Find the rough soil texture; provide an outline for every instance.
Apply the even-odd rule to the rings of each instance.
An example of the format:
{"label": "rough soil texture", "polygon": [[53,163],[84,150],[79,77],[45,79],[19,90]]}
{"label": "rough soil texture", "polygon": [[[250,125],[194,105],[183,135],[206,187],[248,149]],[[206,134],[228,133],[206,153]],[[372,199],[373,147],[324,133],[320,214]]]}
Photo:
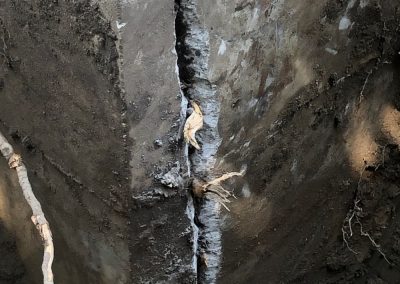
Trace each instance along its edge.
{"label": "rough soil texture", "polygon": [[[210,30],[215,57],[210,60],[213,66],[211,74],[223,97],[223,108],[220,115],[219,130],[224,139],[220,148],[218,170],[239,170],[244,164],[248,166],[245,180],[230,184],[240,199],[234,201],[231,212],[224,215],[225,225],[223,236],[223,260],[219,283],[397,283],[400,275],[398,243],[399,219],[396,213],[398,189],[397,182],[399,129],[398,88],[398,10],[400,5],[399,1],[256,1],[220,3],[221,8],[211,7],[204,1],[200,1],[206,24]],[[357,213],[363,232],[370,235],[386,256],[390,264],[381,255],[366,236],[361,236],[360,224],[352,223],[353,237],[348,240],[349,247],[358,254],[352,253],[344,243],[341,229],[356,200],[361,209]],[[345,30],[339,30],[339,23],[346,13],[352,24]],[[225,54],[220,54],[222,39],[226,45]],[[225,26],[221,21],[236,23]],[[343,228],[350,234],[348,224]]]}
{"label": "rough soil texture", "polygon": [[23,198],[21,191],[5,192],[5,189],[11,188],[18,185],[18,179],[16,177],[10,177],[6,174],[8,170],[8,166],[5,160],[1,160],[0,165],[1,172],[0,177],[1,201],[0,212],[1,216],[0,231],[0,244],[2,256],[0,262],[0,283],[29,283],[30,280],[37,284],[41,279],[41,275],[34,271],[29,271],[29,265],[24,265],[28,262],[40,265],[40,246],[33,243],[29,244],[21,242],[22,234],[31,235],[32,242],[38,241],[38,238],[34,236],[34,232],[35,228],[25,220],[29,220],[30,216],[29,208],[19,201]]}
{"label": "rough soil texture", "polygon": [[[207,46],[206,55],[195,51],[175,52],[176,31],[185,33],[191,23],[174,19],[184,1],[148,0],[128,1],[0,0],[0,130],[23,156],[34,189],[53,231],[56,251],[54,267],[55,283],[197,283],[265,283],[397,283],[400,278],[400,219],[397,213],[400,200],[399,174],[400,150],[400,55],[400,1],[358,0],[285,1],[279,0],[190,1],[196,8],[196,24],[206,36],[196,46]],[[204,81],[216,91],[219,113],[212,113],[221,140],[214,167],[204,170],[212,177],[247,168],[245,176],[224,182],[224,188],[234,191],[237,198],[229,204],[230,212],[213,213],[223,243],[216,277],[213,281],[196,274],[192,258],[198,259],[198,274],[207,274],[207,261],[199,251],[193,254],[193,224],[204,230],[198,216],[190,219],[187,213],[189,184],[182,140],[180,136],[186,105],[181,104],[180,77],[183,89],[192,87],[190,68],[184,67],[200,58],[208,58]],[[0,283],[41,283],[40,267],[42,248],[37,232],[30,221],[30,211],[23,199],[14,173],[9,171],[6,161],[0,160]],[[195,98],[208,116],[210,108],[206,105],[200,89]],[[196,135],[202,147],[207,139],[207,128]],[[191,149],[192,161],[208,153]],[[177,59],[182,53],[195,57],[183,59],[177,71]],[[210,244],[206,237],[201,240],[203,250]]]}
{"label": "rough soil texture", "polygon": [[[127,133],[122,114],[125,106],[119,92],[116,36],[109,24],[101,15],[99,7],[84,1],[1,1],[1,15],[0,34],[2,51],[0,78],[1,83],[0,104],[1,130],[21,152],[27,165],[35,193],[42,204],[53,231],[56,250],[54,269],[57,283],[125,283],[128,277],[128,253],[126,225],[128,212],[129,174],[129,153]],[[40,242],[32,233],[20,236],[20,246],[29,243],[41,253]],[[1,188],[3,196],[19,190],[17,186],[6,186]],[[16,200],[7,205],[14,216],[21,214],[13,208],[24,200]],[[35,269],[39,273],[40,262],[26,264],[31,272]],[[25,222],[29,223],[29,216]]]}
{"label": "rough soil texture", "polygon": [[[184,171],[183,157],[178,135],[181,124],[181,98],[176,70],[174,2],[139,3],[106,1],[42,1],[1,1],[1,37],[2,49],[0,81],[0,129],[22,154],[29,170],[32,185],[52,228],[55,242],[55,261],[53,265],[56,283],[136,283],[148,281],[172,281],[184,283],[193,278],[189,220],[186,213],[187,192],[181,183],[165,186],[163,176],[173,168]],[[14,210],[15,206],[27,206],[19,195],[3,206],[10,216],[21,217],[16,220],[9,219],[7,224],[19,237],[14,255],[36,254],[34,260],[23,259],[28,276],[34,283],[40,283],[40,241],[30,232],[29,209],[24,207],[24,215]],[[5,183],[1,190],[4,197],[18,191],[18,185]],[[6,164],[2,169],[3,179],[10,178]],[[18,228],[19,222],[27,227]],[[158,32],[161,40],[153,35]]]}
{"label": "rough soil texture", "polygon": [[23,263],[19,256],[15,254],[16,248],[15,235],[10,234],[5,227],[1,224],[0,235],[1,235],[0,244],[3,252],[1,261],[0,266],[1,267],[0,274],[0,283],[23,283],[27,281],[25,268]]}
{"label": "rough soil texture", "polygon": [[[193,275],[191,266],[192,254],[189,218],[186,213],[187,201],[187,191],[184,187],[184,175],[186,167],[183,157],[183,144],[179,138],[183,121],[181,117],[181,97],[176,69],[177,56],[175,50],[175,14],[173,1],[139,1],[122,3],[119,23],[124,26],[119,29],[122,66],[123,85],[127,107],[127,117],[130,123],[129,135],[132,141],[131,159],[132,193],[130,207],[130,227],[131,279],[132,283],[192,283]],[[168,173],[173,174],[172,183],[165,178]]]}

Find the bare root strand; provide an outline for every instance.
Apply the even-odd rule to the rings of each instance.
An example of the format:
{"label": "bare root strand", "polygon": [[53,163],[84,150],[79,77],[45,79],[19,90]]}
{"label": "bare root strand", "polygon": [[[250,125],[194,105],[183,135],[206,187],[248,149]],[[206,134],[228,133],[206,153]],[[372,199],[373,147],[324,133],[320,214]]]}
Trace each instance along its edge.
{"label": "bare root strand", "polygon": [[342,234],[343,240],[349,250],[353,253],[357,255],[358,253],[355,251],[350,247],[348,242],[346,236],[348,236],[348,234],[344,229],[342,226]]}
{"label": "bare root strand", "polygon": [[52,265],[54,257],[54,247],[52,237],[52,233],[49,224],[44,215],[41,205],[34,194],[31,185],[29,181],[26,167],[22,162],[21,156],[15,153],[13,147],[8,142],[6,138],[0,133],[0,151],[4,157],[8,160],[9,167],[16,170],[19,182],[24,196],[32,211],[32,215],[31,219],[38,230],[43,241],[44,251],[42,266],[43,280],[43,284],[53,284],[54,282],[52,270]]}
{"label": "bare root strand", "polygon": [[193,101],[191,101],[191,104],[193,108],[193,112],[188,118],[185,123],[184,128],[184,136],[186,143],[189,143],[198,150],[202,149],[201,148],[198,143],[195,136],[196,132],[203,127],[204,119],[200,106]]}
{"label": "bare root strand", "polygon": [[[388,264],[392,264],[388,259],[385,254],[382,250],[380,245],[371,237],[371,235],[363,230],[363,226],[360,220],[363,210],[358,204],[362,201],[357,197],[354,201],[353,208],[351,208],[346,217],[343,223],[342,229],[342,237],[345,244],[349,251],[356,255],[359,253],[351,248],[348,241],[352,238],[354,233],[353,228],[353,224],[358,224],[360,227],[360,235],[369,239],[372,245],[383,257]],[[366,167],[360,172],[360,177],[358,181],[356,195],[359,193],[360,186],[362,179],[363,174],[366,168]],[[384,160],[381,162],[384,163]],[[383,150],[385,150],[385,146]]]}
{"label": "bare root strand", "polygon": [[372,68],[367,74],[367,75],[361,90],[360,93],[360,102],[363,97],[364,92],[370,76],[373,72]]}
{"label": "bare root strand", "polygon": [[225,189],[223,187],[220,183],[224,181],[235,176],[243,176],[244,172],[241,172],[232,172],[225,174],[220,177],[215,179],[208,182],[202,182],[196,179],[193,182],[193,191],[194,195],[201,198],[208,193],[213,194],[217,196],[216,200],[226,209],[230,211],[226,204],[230,203],[230,197],[237,198],[232,192]]}
{"label": "bare root strand", "polygon": [[225,204],[230,203],[230,202],[229,198],[234,196],[233,193],[223,188],[220,184],[222,182],[226,180],[235,176],[243,176],[243,172],[232,172],[225,174],[220,177],[208,182],[203,186],[204,192],[210,192],[215,194],[219,196],[220,198],[216,200],[226,209],[230,211],[227,205]]}
{"label": "bare root strand", "polygon": [[349,219],[348,224],[349,225],[350,237],[354,236],[353,235],[352,224],[352,220],[355,214],[354,211],[353,213]]}
{"label": "bare root strand", "polygon": [[362,224],[358,218],[358,216],[356,219],[358,224],[360,225],[360,232],[361,236],[364,236],[368,238],[372,244],[383,257],[387,263],[391,265],[391,263],[388,259],[385,254],[382,250],[380,245],[370,236],[370,234],[363,231],[363,227]]}
{"label": "bare root strand", "polygon": [[[358,212],[362,212],[362,208],[359,207],[358,204],[361,201],[357,198],[354,202],[353,208],[350,210],[347,216],[344,221],[344,223],[342,227],[342,234],[343,240],[349,250],[353,253],[357,255],[358,253],[350,247],[348,241],[353,235],[353,226],[352,221]],[[347,223],[348,230],[349,232],[346,231],[346,225]],[[360,182],[359,180],[358,185],[359,187]]]}
{"label": "bare root strand", "polygon": [[211,185],[219,185],[221,182],[226,180],[232,177],[237,176],[243,176],[243,172],[231,172],[226,174],[225,174],[220,177],[213,180],[207,183],[206,186],[207,187]]}

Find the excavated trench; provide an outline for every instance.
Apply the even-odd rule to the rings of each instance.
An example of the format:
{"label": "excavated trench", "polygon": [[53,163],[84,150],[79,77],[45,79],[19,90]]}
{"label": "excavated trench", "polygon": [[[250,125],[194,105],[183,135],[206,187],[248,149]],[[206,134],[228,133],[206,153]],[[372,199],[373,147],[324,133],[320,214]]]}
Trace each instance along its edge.
{"label": "excavated trench", "polygon": [[[400,142],[399,51],[400,1],[361,0],[241,1],[174,0],[170,1],[59,0],[2,1],[0,7],[0,131],[23,157],[33,189],[51,226],[55,249],[53,268],[56,283],[114,283],[118,284],[167,283],[397,283],[400,276],[400,186]],[[19,188],[17,177],[4,160],[0,161],[0,283],[42,283],[41,265],[43,249],[39,234],[30,219],[32,213]],[[210,181],[224,173],[235,172],[246,167],[246,174],[223,184],[238,197],[229,204],[230,213],[221,207],[217,195],[207,194],[202,199],[192,194],[191,180]],[[199,105],[204,115],[204,127],[195,134],[202,149],[197,150],[182,140],[184,120],[192,113],[192,101]]]}
{"label": "excavated trench", "polygon": [[[199,104],[204,116],[204,126],[198,139],[202,150],[196,150],[190,146],[186,145],[185,152],[189,170],[189,176],[209,180],[214,178],[213,173],[216,153],[221,142],[218,132],[219,102],[216,89],[208,79],[209,41],[209,36],[198,15],[196,0],[176,0],[175,7],[177,15],[175,20],[176,38],[176,48],[178,59],[179,76],[182,90],[185,97],[184,102],[194,101]],[[221,257],[221,239],[219,214],[221,209],[220,204],[211,195],[201,199],[190,195],[188,203],[188,213],[193,223],[192,229],[193,239],[193,262],[194,270],[197,275],[198,283],[215,283],[219,269]],[[183,109],[191,110],[191,104],[189,103]]]}
{"label": "excavated trench", "polygon": [[[52,228],[55,251],[53,270],[56,283],[115,283],[126,282],[128,278],[129,256],[126,238],[127,202],[129,178],[127,164],[129,160],[124,122],[122,116],[125,105],[121,98],[118,76],[116,37],[109,23],[103,16],[98,5],[85,1],[0,1],[0,38],[1,42],[0,75],[0,132],[4,134],[17,153],[22,155],[34,193],[38,199]],[[14,255],[15,262],[2,263],[0,279],[0,283],[43,283],[41,268],[43,253],[42,241],[30,219],[32,212],[24,198],[15,174],[3,160],[0,164],[0,217],[2,224],[2,248],[9,255]],[[9,236],[15,236],[15,242],[8,240]]]}

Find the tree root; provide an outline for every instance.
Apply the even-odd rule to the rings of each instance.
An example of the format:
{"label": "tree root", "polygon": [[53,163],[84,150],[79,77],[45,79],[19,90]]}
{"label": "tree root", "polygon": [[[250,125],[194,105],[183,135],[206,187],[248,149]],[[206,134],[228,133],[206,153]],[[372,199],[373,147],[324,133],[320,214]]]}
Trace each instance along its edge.
{"label": "tree root", "polygon": [[359,191],[361,180],[362,182],[362,176],[364,172],[367,167],[364,167],[363,171],[361,172],[357,187],[356,196],[354,202],[353,207],[348,213],[346,217],[343,222],[342,231],[342,235],[343,241],[350,252],[351,251],[353,254],[358,255],[358,252],[351,248],[349,244],[349,240],[353,237],[354,233],[353,228],[353,224],[358,224],[360,227],[360,235],[368,238],[373,247],[381,254],[387,263],[391,265],[391,263],[388,259],[385,254],[382,250],[380,245],[371,237],[371,235],[363,230],[363,226],[360,220],[362,218],[363,210],[359,205],[361,201],[357,196]]}
{"label": "tree root", "polygon": [[196,197],[203,198],[206,193],[211,193],[216,195],[219,197],[217,200],[226,210],[230,211],[226,204],[232,202],[228,199],[232,197],[236,198],[233,193],[223,188],[220,183],[232,177],[237,176],[243,176],[244,172],[232,172],[225,174],[220,177],[208,182],[204,182],[194,178],[192,188],[193,192]]}
{"label": "tree root", "polygon": [[373,72],[372,68],[368,73],[367,71],[367,75],[361,90],[360,93],[360,102],[364,96],[364,92],[367,84],[371,75]]}
{"label": "tree root", "polygon": [[21,156],[15,153],[14,150],[5,137],[0,133],[0,150],[2,154],[8,161],[10,168],[15,169],[17,173],[18,179],[25,198],[32,210],[32,215],[31,219],[38,230],[42,238],[44,247],[44,252],[42,266],[43,278],[44,276],[43,284],[54,284],[52,269],[52,265],[54,257],[54,247],[52,237],[52,235],[49,224],[45,217],[41,207],[41,205],[35,196],[28,178],[26,166],[22,162]]}
{"label": "tree root", "polygon": [[194,101],[190,101],[193,108],[193,112],[188,118],[185,123],[184,128],[184,136],[186,143],[189,143],[198,150],[202,149],[201,148],[198,143],[195,136],[196,132],[203,127],[203,120],[204,120],[202,112],[199,106]]}

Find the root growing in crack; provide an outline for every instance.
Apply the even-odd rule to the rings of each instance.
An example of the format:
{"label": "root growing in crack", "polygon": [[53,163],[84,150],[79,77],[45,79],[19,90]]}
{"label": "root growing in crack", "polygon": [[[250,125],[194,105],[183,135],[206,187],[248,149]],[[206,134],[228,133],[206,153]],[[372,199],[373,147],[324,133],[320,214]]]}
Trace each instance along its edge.
{"label": "root growing in crack", "polygon": [[217,200],[226,210],[230,211],[226,204],[231,202],[228,198],[232,197],[236,198],[233,193],[223,188],[221,184],[224,181],[235,176],[243,176],[243,172],[232,172],[225,174],[220,177],[215,179],[208,182],[204,182],[194,178],[192,186],[193,193],[197,198],[202,198],[208,193],[214,194],[218,196]]}
{"label": "root growing in crack", "polygon": [[185,123],[184,130],[184,136],[186,143],[189,143],[198,150],[200,150],[200,147],[195,137],[196,132],[202,128],[203,126],[203,120],[204,120],[202,112],[199,106],[194,101],[190,101],[193,108],[193,112],[188,118]]}
{"label": "root growing in crack", "polygon": [[25,198],[32,210],[32,215],[31,219],[42,237],[44,248],[44,252],[42,265],[43,281],[44,284],[54,284],[52,269],[52,265],[54,257],[54,247],[52,237],[52,235],[49,224],[45,217],[40,204],[33,192],[28,177],[26,168],[22,161],[21,156],[15,153],[13,147],[8,142],[6,138],[5,138],[0,131],[0,151],[8,163],[11,169],[15,169],[17,173],[19,183]]}

